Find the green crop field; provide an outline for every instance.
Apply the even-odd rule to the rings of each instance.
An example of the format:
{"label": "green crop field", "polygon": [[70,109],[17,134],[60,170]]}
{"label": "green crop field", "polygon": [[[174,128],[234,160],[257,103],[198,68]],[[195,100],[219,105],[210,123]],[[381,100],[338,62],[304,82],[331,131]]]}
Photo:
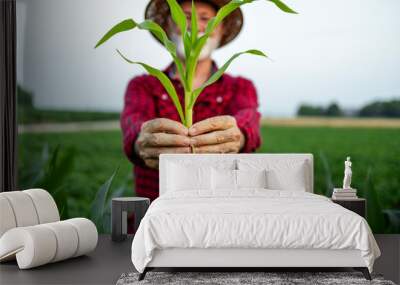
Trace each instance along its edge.
{"label": "green crop field", "polygon": [[[262,126],[262,147],[257,151],[265,153],[310,153],[314,154],[315,172],[315,192],[329,196],[333,187],[342,185],[345,156],[351,156],[353,163],[353,186],[359,190],[359,195],[368,199],[368,220],[375,233],[400,233],[400,131],[396,128],[359,128],[284,126],[267,126]],[[59,199],[66,207],[61,206],[64,217],[84,216],[89,217],[92,205],[100,186],[106,182],[119,166],[119,169],[112,183],[108,196],[117,195],[134,195],[131,165],[122,153],[121,133],[117,131],[90,131],[70,133],[49,133],[35,134],[27,133],[19,135],[19,185],[21,189],[35,186],[47,188],[52,193],[63,193]]]}

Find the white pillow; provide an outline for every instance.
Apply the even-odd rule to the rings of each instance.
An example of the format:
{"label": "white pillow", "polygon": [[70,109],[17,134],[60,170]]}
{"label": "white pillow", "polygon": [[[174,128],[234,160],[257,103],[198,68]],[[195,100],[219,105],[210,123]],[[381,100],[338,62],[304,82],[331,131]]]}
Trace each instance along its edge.
{"label": "white pillow", "polygon": [[169,162],[167,166],[168,175],[167,180],[167,191],[181,191],[197,189],[202,190],[211,190],[211,167],[203,166],[196,166],[192,165],[188,166]]}
{"label": "white pillow", "polygon": [[267,183],[269,189],[278,190],[284,190],[301,191],[305,192],[306,191],[305,187],[306,183],[302,168],[302,167],[287,170],[283,173],[282,171],[272,170],[267,171],[267,177],[268,185]]}
{"label": "white pillow", "polygon": [[213,167],[212,170],[212,189],[215,190],[236,190],[237,188],[236,174],[236,170],[228,169],[217,169]]}
{"label": "white pillow", "polygon": [[261,170],[238,170],[222,169],[218,169],[212,168],[212,186],[213,190],[228,190],[232,191],[237,190],[241,188],[267,188],[267,178],[265,169]]}
{"label": "white pillow", "polygon": [[236,170],[237,187],[240,188],[267,188],[267,171],[264,169],[260,170]]}
{"label": "white pillow", "polygon": [[174,164],[178,164],[182,166],[189,167],[195,166],[196,167],[211,167],[219,169],[237,169],[237,164],[236,159],[229,159],[225,158],[213,159],[207,155],[202,156],[196,154],[192,154],[193,156],[192,158],[188,158],[188,155],[184,154],[181,158],[179,156],[170,160],[169,159],[165,162],[167,167],[170,163]]}
{"label": "white pillow", "polygon": [[305,191],[308,186],[307,171],[307,164],[305,160],[269,160],[267,161],[258,159],[250,160],[239,159],[237,163],[238,163],[238,169],[243,170],[253,170],[266,169],[267,188],[277,190]]}

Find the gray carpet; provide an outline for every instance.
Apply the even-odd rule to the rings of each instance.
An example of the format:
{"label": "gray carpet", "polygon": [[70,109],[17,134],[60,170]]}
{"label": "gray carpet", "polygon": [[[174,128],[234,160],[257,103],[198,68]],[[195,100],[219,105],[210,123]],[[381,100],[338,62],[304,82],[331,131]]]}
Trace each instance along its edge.
{"label": "gray carpet", "polygon": [[329,284],[327,285],[365,284],[396,285],[392,281],[384,280],[382,276],[378,275],[372,275],[373,281],[366,280],[360,272],[270,272],[155,272],[149,271],[143,281],[137,281],[139,273],[134,273],[122,274],[116,285],[151,284],[155,284],[159,285],[168,284],[174,285],[195,284],[231,285],[254,284],[282,284],[286,285],[299,284]]}

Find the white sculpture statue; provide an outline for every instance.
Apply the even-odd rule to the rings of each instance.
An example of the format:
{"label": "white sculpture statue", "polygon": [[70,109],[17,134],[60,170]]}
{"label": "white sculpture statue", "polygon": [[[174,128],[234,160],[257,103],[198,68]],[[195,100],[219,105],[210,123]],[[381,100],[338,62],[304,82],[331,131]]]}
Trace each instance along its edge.
{"label": "white sculpture statue", "polygon": [[344,180],[343,181],[343,189],[352,189],[350,185],[351,185],[352,171],[352,162],[350,161],[350,157],[347,157],[347,159],[345,162]]}

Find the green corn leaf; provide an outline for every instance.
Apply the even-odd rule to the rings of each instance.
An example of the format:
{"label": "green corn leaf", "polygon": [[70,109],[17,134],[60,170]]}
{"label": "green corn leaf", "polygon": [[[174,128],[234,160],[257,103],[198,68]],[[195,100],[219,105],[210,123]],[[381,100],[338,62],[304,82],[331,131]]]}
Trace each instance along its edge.
{"label": "green corn leaf", "polygon": [[384,233],[385,229],[385,224],[384,213],[382,212],[382,208],[380,204],[378,191],[375,189],[375,185],[373,178],[373,169],[371,165],[367,169],[367,174],[365,178],[365,185],[364,185],[361,197],[365,198],[368,202],[367,213],[367,220],[371,228],[374,233]]}
{"label": "green corn leaf", "polygon": [[171,55],[177,68],[179,74],[184,87],[187,88],[185,71],[183,65],[176,52],[176,46],[168,37],[166,33],[161,26],[154,22],[149,20],[147,20],[137,25],[139,29],[147,30],[153,33],[163,44]]}
{"label": "green corn leaf", "polygon": [[[206,32],[211,34],[213,30],[228,16],[235,10],[241,6],[245,4],[251,3],[255,1],[253,0],[233,0],[228,3],[219,9],[216,16],[212,19],[211,19],[207,25]],[[273,3],[280,9],[285,12],[289,13],[293,13],[298,14],[294,10],[287,6],[286,4],[279,0],[266,0]]]}
{"label": "green corn leaf", "polygon": [[167,49],[170,49],[172,45],[169,45],[169,40],[166,33],[161,26],[156,23],[156,22],[150,20],[146,20],[139,24],[138,23],[138,28],[140,29],[147,30],[154,34],[161,42],[165,43],[167,42],[168,43],[166,46]]}
{"label": "green corn leaf", "polygon": [[241,52],[235,54],[220,68],[201,86],[195,90],[193,91],[192,100],[190,106],[191,107],[193,107],[197,98],[203,90],[203,89],[217,81],[227,69],[232,62],[234,60],[238,57],[243,54],[251,54],[259,56],[268,57],[261,51],[253,49]]}
{"label": "green corn leaf", "polygon": [[[210,35],[221,22],[234,11],[242,5],[254,2],[254,0],[233,0],[228,3],[219,9],[216,16],[209,21],[206,28],[206,35]],[[295,11],[290,8],[285,4],[279,0],[267,0],[274,3],[277,7],[286,12],[291,13],[296,13]],[[196,46],[195,54],[199,54],[205,42],[202,44],[200,44]]]}
{"label": "green corn leaf", "polygon": [[154,22],[150,20],[146,20],[141,23],[137,24],[134,20],[130,19],[122,22],[113,27],[99,42],[96,47],[100,45],[109,39],[114,35],[121,32],[136,28],[136,27],[142,30],[146,30],[150,32],[158,38],[167,50],[171,55],[173,59],[182,80],[184,86],[187,87],[185,77],[186,76],[185,71],[183,65],[181,61],[178,57],[176,51],[176,45],[168,37],[166,33],[161,26]]}
{"label": "green corn leaf", "polygon": [[149,20],[145,20],[144,22],[137,24],[133,19],[129,19],[123,21],[115,26],[109,31],[106,34],[97,44],[96,47],[102,44],[108,40],[116,34],[136,28],[136,27],[142,30],[146,30],[150,32],[158,38],[163,44],[168,51],[172,54],[176,56],[176,47],[174,43],[169,39],[165,31],[158,24],[153,21]]}
{"label": "green corn leaf", "polygon": [[167,0],[168,4],[170,8],[171,14],[173,20],[177,25],[180,28],[182,35],[186,32],[187,28],[187,23],[186,16],[182,8],[177,2],[176,0]]}
{"label": "green corn leaf", "polygon": [[[233,0],[228,3],[219,9],[216,16],[209,21],[207,25],[205,34],[197,40],[194,45],[192,55],[189,61],[189,64],[190,70],[187,70],[187,78],[193,78],[194,72],[196,68],[196,63],[202,49],[208,38],[219,24],[228,16],[234,11],[242,5],[254,2],[256,0]],[[277,7],[286,12],[291,13],[297,13],[290,8],[280,0],[267,0],[274,3]]]}
{"label": "green corn leaf", "polygon": [[297,14],[297,12],[292,9],[286,5],[286,4],[279,0],[268,0],[268,1],[272,2],[281,10],[285,12],[290,13]]}
{"label": "green corn leaf", "polygon": [[209,21],[206,28],[205,34],[198,39],[197,40],[192,48],[192,52],[190,57],[188,61],[186,75],[188,81],[191,82],[194,76],[194,74],[197,65],[197,61],[202,49],[207,41],[209,37],[217,26],[231,13],[242,5],[253,2],[255,0],[233,0],[219,9],[216,16]]}
{"label": "green corn leaf", "polygon": [[117,51],[122,58],[129,63],[134,64],[138,64],[142,66],[148,72],[159,80],[166,90],[171,98],[177,110],[180,117],[182,123],[184,124],[185,120],[179,98],[173,85],[169,78],[161,71],[144,63],[140,62],[136,62],[132,61],[127,58],[117,49]]}
{"label": "green corn leaf", "polygon": [[388,218],[390,226],[391,227],[393,228],[393,232],[400,232],[400,210],[398,209],[386,209],[382,211]]}
{"label": "green corn leaf", "polygon": [[145,20],[145,21],[137,25],[139,29],[150,31],[153,34],[159,39],[170,53],[176,56],[176,46],[168,37],[166,33],[161,26],[156,23],[156,22],[149,20]]}
{"label": "green corn leaf", "polygon": [[[65,186],[65,182],[68,177],[72,172],[74,168],[74,164],[76,156],[76,152],[74,148],[67,148],[62,150],[59,144],[54,150],[44,163],[41,175],[40,180],[36,181],[32,188],[42,188],[47,190],[53,196],[56,203],[60,209],[60,216],[64,219],[69,218],[68,207],[68,198],[69,194]],[[64,210],[61,209],[64,207]]]}
{"label": "green corn leaf", "polygon": [[209,37],[209,35],[208,34],[204,34],[199,38],[197,40],[192,48],[191,54],[187,60],[186,73],[186,79],[188,83],[189,89],[193,88],[192,87],[193,78],[194,76],[197,64],[198,58],[202,49],[207,41]]}
{"label": "green corn leaf", "polygon": [[128,31],[133,29],[137,26],[136,22],[131,19],[127,19],[119,23],[110,29],[100,40],[96,45],[95,48],[96,48],[101,45],[115,35],[122,32]]}
{"label": "green corn leaf", "polygon": [[191,33],[190,32],[186,32],[183,36],[184,47],[185,51],[185,57],[187,60],[190,56],[192,48],[191,35]]}
{"label": "green corn leaf", "polygon": [[334,185],[332,178],[332,174],[331,165],[330,166],[329,160],[324,151],[320,150],[319,151],[319,157],[321,161],[322,167],[324,174],[326,188],[325,191],[325,196],[330,197],[332,196]]}
{"label": "green corn leaf", "polygon": [[195,8],[194,0],[192,0],[191,20],[191,43],[193,46],[196,40],[197,40],[198,32],[198,28],[196,6]]}
{"label": "green corn leaf", "polygon": [[216,16],[212,19],[211,19],[207,25],[206,32],[206,33],[211,34],[216,27],[229,15],[235,10],[240,7],[240,6],[249,3],[251,3],[255,0],[233,0],[228,3],[219,9]]}
{"label": "green corn leaf", "polygon": [[191,40],[188,34],[187,29],[187,23],[186,16],[179,3],[175,0],[167,0],[168,4],[170,8],[171,14],[173,20],[179,28],[181,32],[181,34],[183,38],[185,53],[186,58],[188,58],[190,54],[191,46]]}
{"label": "green corn leaf", "polygon": [[115,176],[119,169],[119,165],[117,168],[108,180],[102,185],[101,185],[96,194],[91,207],[91,211],[90,215],[91,219],[96,225],[98,229],[99,233],[104,231],[103,220],[103,216],[105,212],[105,205],[106,199],[110,189]]}

